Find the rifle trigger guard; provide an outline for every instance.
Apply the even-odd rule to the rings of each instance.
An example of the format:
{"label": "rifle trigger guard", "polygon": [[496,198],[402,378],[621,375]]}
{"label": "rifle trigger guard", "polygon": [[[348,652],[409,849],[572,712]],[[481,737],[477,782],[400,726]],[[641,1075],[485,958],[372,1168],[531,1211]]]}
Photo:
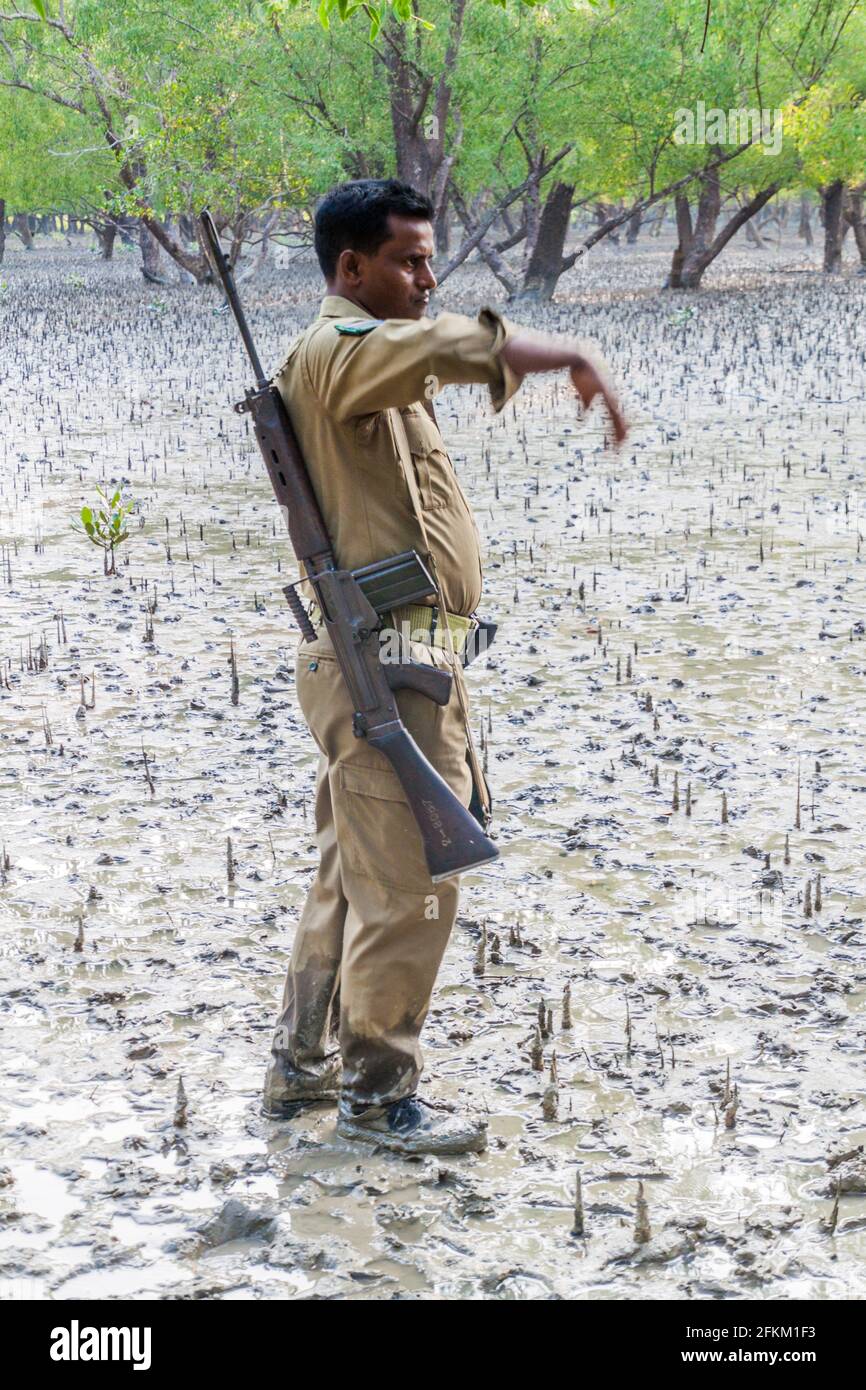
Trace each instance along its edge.
{"label": "rifle trigger guard", "polygon": [[236,413],[241,414],[248,412],[251,409],[249,400],[245,399],[235,403],[233,408]]}

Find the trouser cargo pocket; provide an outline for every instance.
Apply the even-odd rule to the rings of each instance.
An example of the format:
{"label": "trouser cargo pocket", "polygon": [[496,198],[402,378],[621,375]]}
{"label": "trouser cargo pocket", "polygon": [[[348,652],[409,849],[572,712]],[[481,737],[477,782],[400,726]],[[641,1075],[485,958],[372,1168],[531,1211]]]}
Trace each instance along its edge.
{"label": "trouser cargo pocket", "polygon": [[392,770],[344,763],[336,768],[339,790],[338,832],[343,863],[354,872],[401,890],[429,894],[433,887],[424,856],[420,832],[399,780]]}

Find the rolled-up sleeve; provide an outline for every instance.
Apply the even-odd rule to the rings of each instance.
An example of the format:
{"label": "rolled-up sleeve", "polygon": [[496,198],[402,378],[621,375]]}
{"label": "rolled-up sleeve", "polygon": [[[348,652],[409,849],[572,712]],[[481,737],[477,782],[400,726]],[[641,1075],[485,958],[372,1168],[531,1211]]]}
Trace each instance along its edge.
{"label": "rolled-up sleeve", "polygon": [[421,399],[433,397],[441,388],[452,384],[479,383],[488,385],[494,411],[499,412],[519,387],[521,379],[502,359],[502,347],[518,328],[490,307],[483,307],[476,318],[445,312],[435,318],[383,320],[364,333],[340,333],[335,322],[329,321],[311,340],[305,363],[312,389],[327,412],[340,421],[386,409],[405,407]]}
{"label": "rolled-up sleeve", "polygon": [[502,349],[506,342],[518,331],[517,326],[490,308],[486,307],[479,312],[479,322],[486,324],[491,328],[495,336],[492,349],[493,359],[498,373],[496,381],[490,382],[491,399],[494,409],[498,414],[520,386],[522,378],[502,359]]}

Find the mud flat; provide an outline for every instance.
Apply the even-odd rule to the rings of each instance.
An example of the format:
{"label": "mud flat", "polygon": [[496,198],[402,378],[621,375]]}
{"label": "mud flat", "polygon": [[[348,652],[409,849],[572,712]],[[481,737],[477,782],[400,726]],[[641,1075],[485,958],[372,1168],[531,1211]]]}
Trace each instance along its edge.
{"label": "mud flat", "polygon": [[[697,295],[660,294],[671,246],[644,238],[634,248],[601,248],[563,286],[559,303],[513,317],[597,338],[624,382],[635,432],[621,457],[606,449],[598,417],[581,424],[562,382],[538,378],[496,417],[478,388],[448,389],[436,407],[486,544],[485,612],[501,624],[494,649],[471,669],[475,721],[486,750],[502,859],[469,880],[426,1032],[427,1080],[441,1095],[487,1108],[492,1142],[485,1156],[409,1162],[337,1140],[328,1108],[281,1125],[258,1114],[259,1089],[294,925],[316,862],[312,827],[313,746],[293,702],[295,638],[279,591],[292,562],[253,440],[230,406],[246,380],[233,330],[212,291],[144,285],[132,254],[108,264],[63,246],[8,252],[0,314],[7,350],[0,365],[0,950],[4,1047],[0,1192],[0,1277],[7,1292],[54,1298],[862,1298],[866,1241],[864,814],[866,810],[864,529],[866,282],[853,273],[828,282],[798,242],[756,252],[734,245]],[[275,364],[320,297],[312,267],[302,259],[250,283],[247,296],[264,359]],[[138,508],[116,579],[69,523],[100,481],[122,486]],[[486,273],[469,266],[443,288],[439,306],[471,312],[497,294]],[[575,1234],[574,1195],[580,1175],[583,1234]],[[232,703],[231,648],[240,688]]]}

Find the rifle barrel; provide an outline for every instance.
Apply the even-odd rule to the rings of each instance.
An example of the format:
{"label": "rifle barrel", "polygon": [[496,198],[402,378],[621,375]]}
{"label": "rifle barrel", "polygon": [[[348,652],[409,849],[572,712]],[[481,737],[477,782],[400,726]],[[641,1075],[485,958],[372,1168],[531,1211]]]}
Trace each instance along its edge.
{"label": "rifle barrel", "polygon": [[209,210],[203,208],[199,220],[205,242],[209,250],[224,290],[225,296],[235,318],[255,374],[258,388],[262,389],[268,385],[268,379],[265,375],[243,310],[240,303],[232,271],[222,249],[216,228]]}

